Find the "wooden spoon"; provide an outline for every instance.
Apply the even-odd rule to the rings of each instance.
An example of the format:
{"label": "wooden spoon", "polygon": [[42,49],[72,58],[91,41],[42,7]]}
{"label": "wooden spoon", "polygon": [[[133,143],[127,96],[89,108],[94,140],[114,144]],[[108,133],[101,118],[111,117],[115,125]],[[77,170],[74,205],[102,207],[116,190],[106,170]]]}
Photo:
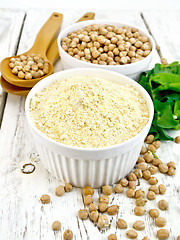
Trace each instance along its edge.
{"label": "wooden spoon", "polygon": [[[16,95],[26,96],[29,92],[32,89],[30,88],[21,87],[11,84],[8,82],[1,76],[0,82],[2,87],[6,92]],[[50,61],[53,65],[58,58],[59,58],[59,54],[57,42],[57,40],[56,38],[50,46],[47,52],[47,57],[49,61]],[[95,15],[94,13],[88,12],[90,13],[85,13],[77,22],[94,19]]]}
{"label": "wooden spoon", "polygon": [[8,82],[14,85],[22,87],[33,87],[37,82],[51,74],[52,74],[53,70],[53,66],[49,61],[46,56],[46,54],[47,50],[55,36],[61,25],[63,17],[63,15],[59,13],[53,13],[47,21],[40,30],[31,49],[28,51],[22,54],[21,55],[29,55],[33,53],[36,54],[40,55],[43,59],[49,62],[49,73],[39,78],[27,80],[25,79],[21,79],[17,76],[15,75],[11,72],[11,68],[9,66],[10,60],[12,57],[16,58],[20,56],[20,55],[11,57],[5,58],[1,63],[1,73],[3,78]]}

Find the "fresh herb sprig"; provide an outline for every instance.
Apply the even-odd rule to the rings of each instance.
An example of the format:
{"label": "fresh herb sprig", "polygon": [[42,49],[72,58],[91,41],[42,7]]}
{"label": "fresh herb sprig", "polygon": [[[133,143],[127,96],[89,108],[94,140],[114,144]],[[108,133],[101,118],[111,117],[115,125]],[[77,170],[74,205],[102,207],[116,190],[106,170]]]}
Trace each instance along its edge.
{"label": "fresh herb sprig", "polygon": [[150,133],[155,135],[155,139],[164,140],[172,140],[174,139],[167,134],[166,130],[171,129],[177,130],[180,129],[180,66],[179,62],[174,62],[165,66],[162,64],[156,64],[154,68],[151,70],[141,73],[139,80],[140,85],[144,87],[150,95],[152,99],[154,106],[154,116],[152,124],[150,129]]}

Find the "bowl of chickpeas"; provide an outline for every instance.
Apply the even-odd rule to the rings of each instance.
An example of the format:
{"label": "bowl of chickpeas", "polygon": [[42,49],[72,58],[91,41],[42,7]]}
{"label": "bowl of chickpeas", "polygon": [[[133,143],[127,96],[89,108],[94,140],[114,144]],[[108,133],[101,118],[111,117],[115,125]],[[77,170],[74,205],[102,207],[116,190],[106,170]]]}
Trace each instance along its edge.
{"label": "bowl of chickpeas", "polygon": [[142,71],[148,70],[149,65],[155,51],[155,43],[151,35],[138,27],[114,21],[100,20],[89,20],[82,22],[76,23],[66,28],[59,34],[58,41],[59,52],[61,59],[63,69],[77,68],[85,68],[89,67],[100,68],[117,72],[123,74],[132,78],[137,79]]}

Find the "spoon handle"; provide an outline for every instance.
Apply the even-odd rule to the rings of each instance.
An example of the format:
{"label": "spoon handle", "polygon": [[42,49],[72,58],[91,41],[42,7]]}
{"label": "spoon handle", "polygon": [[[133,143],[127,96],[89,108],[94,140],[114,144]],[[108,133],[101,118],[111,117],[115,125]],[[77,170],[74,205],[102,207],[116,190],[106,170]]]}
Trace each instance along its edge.
{"label": "spoon handle", "polygon": [[[57,39],[55,39],[50,46],[47,52],[47,57],[49,61],[53,64],[54,64],[59,57],[59,53],[58,48]],[[86,20],[90,20],[94,19],[95,15],[96,14],[92,12],[88,12],[84,14],[77,22],[85,21]]]}
{"label": "spoon handle", "polygon": [[42,56],[45,56],[47,50],[58,31],[61,25],[63,17],[63,15],[59,13],[54,12],[46,22],[40,30],[37,35],[34,43],[32,49],[31,49],[34,53],[39,54]]}

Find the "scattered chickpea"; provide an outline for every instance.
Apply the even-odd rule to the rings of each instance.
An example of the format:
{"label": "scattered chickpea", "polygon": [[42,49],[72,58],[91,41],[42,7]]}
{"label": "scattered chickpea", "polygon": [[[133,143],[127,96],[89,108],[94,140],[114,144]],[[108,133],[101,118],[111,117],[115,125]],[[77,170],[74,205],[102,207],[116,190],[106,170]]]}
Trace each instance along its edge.
{"label": "scattered chickpea", "polygon": [[146,153],[147,151],[147,149],[143,146],[142,146],[140,154],[142,154],[142,155]]}
{"label": "scattered chickpea", "polygon": [[147,163],[148,163],[152,162],[154,157],[152,153],[153,152],[148,151],[148,152],[144,154],[144,158]]}
{"label": "scattered chickpea", "polygon": [[93,188],[89,186],[85,186],[82,191],[84,192],[82,193],[86,196],[87,195],[91,195],[91,197],[94,193],[94,189]]}
{"label": "scattered chickpea", "polygon": [[147,237],[145,237],[141,240],[151,240]]}
{"label": "scattered chickpea", "polygon": [[116,234],[112,234],[108,236],[108,240],[117,240],[117,238]]}
{"label": "scattered chickpea", "polygon": [[134,173],[138,179],[142,178],[142,171],[140,169],[136,169],[135,168]]}
{"label": "scattered chickpea", "polygon": [[136,199],[136,206],[145,206],[146,202],[147,202],[146,198],[140,197]]}
{"label": "scattered chickpea", "polygon": [[144,221],[138,220],[135,222],[134,221],[133,228],[137,230],[139,230],[137,231],[144,230],[145,229],[145,225]]}
{"label": "scattered chickpea", "polygon": [[108,204],[103,202],[101,202],[100,204],[99,202],[98,208],[100,212],[105,212],[107,210],[108,206]]}
{"label": "scattered chickpea", "polygon": [[57,196],[61,196],[64,195],[65,191],[64,186],[61,185],[57,187],[55,193]]}
{"label": "scattered chickpea", "polygon": [[163,195],[166,191],[166,187],[162,184],[160,184],[158,188],[159,188],[159,193]]}
{"label": "scattered chickpea", "polygon": [[152,152],[156,152],[156,147],[152,144],[150,144],[147,148],[147,150]]}
{"label": "scattered chickpea", "polygon": [[146,170],[148,166],[147,163],[143,162],[139,163],[138,163],[136,167],[142,171],[145,171]]}
{"label": "scattered chickpea", "polygon": [[168,170],[168,174],[169,176],[173,176],[175,173],[175,169],[172,167],[171,166]]}
{"label": "scattered chickpea", "polygon": [[154,135],[148,135],[146,139],[146,143],[148,144],[152,144],[154,140]]}
{"label": "scattered chickpea", "polygon": [[149,182],[150,185],[154,185],[158,183],[158,181],[156,177],[151,177],[148,182]]}
{"label": "scattered chickpea", "polygon": [[148,191],[147,195],[147,199],[152,200],[156,199],[156,194],[152,191]]}
{"label": "scattered chickpea", "polygon": [[116,186],[114,188],[115,193],[122,193],[124,190],[123,186],[120,184],[116,184]]}
{"label": "scattered chickpea", "polygon": [[90,212],[90,216],[89,217],[91,221],[96,222],[97,222],[99,217],[99,213],[96,209],[95,211]]}
{"label": "scattered chickpea", "polygon": [[69,229],[65,231],[63,235],[63,238],[66,240],[72,240],[73,238],[73,232]]}
{"label": "scattered chickpea", "polygon": [[163,163],[162,162],[160,159],[156,158],[154,158],[152,162],[152,165],[157,166],[158,166]]}
{"label": "scattered chickpea", "polygon": [[102,193],[106,195],[111,195],[113,190],[111,186],[110,185],[106,185],[102,187]]}
{"label": "scattered chickpea", "polygon": [[145,159],[144,158],[140,156],[139,158],[138,156],[137,164],[143,162],[145,162]]}
{"label": "scattered chickpea", "polygon": [[43,204],[48,204],[50,201],[50,196],[46,194],[42,195],[40,199]]}
{"label": "scattered chickpea", "polygon": [[134,189],[130,188],[132,189],[128,189],[126,192],[127,197],[130,198],[134,198],[135,194]]}
{"label": "scattered chickpea", "polygon": [[117,205],[113,205],[109,207],[108,207],[107,211],[109,215],[113,215],[117,214],[119,210],[119,206]]}
{"label": "scattered chickpea", "polygon": [[137,181],[129,181],[129,183],[128,187],[134,189],[136,189],[136,185],[137,187],[136,182]]}
{"label": "scattered chickpea", "polygon": [[157,218],[159,215],[159,210],[157,209],[151,209],[150,208],[149,213],[152,218]]}
{"label": "scattered chickpea", "polygon": [[98,219],[98,224],[96,225],[100,228],[110,227],[109,226],[109,221],[107,216],[103,214],[101,215],[100,215]]}
{"label": "scattered chickpea", "polygon": [[175,143],[180,143],[180,136],[176,136],[175,139]]}
{"label": "scattered chickpea", "polygon": [[72,190],[72,185],[70,183],[66,183],[64,188],[65,190],[65,192],[71,192]]}
{"label": "scattered chickpea", "polygon": [[103,202],[108,204],[109,202],[109,197],[106,195],[101,195],[99,198],[99,202]]}
{"label": "scattered chickpea", "polygon": [[148,168],[148,169],[152,175],[157,173],[158,172],[158,168],[156,166],[152,165]]}
{"label": "scattered chickpea", "polygon": [[164,227],[165,226],[167,221],[166,220],[165,218],[161,217],[157,217],[155,220],[156,225],[159,227]]}
{"label": "scattered chickpea", "polygon": [[152,143],[155,148],[157,149],[161,146],[161,142],[157,140],[158,141],[155,141]]}
{"label": "scattered chickpea", "polygon": [[95,211],[99,209],[98,208],[97,204],[93,203],[90,203],[89,208],[89,212]]}
{"label": "scattered chickpea", "polygon": [[162,173],[167,173],[168,171],[168,166],[162,163],[160,164],[159,164],[158,168],[159,166],[159,171]]}
{"label": "scattered chickpea", "polygon": [[163,200],[160,200],[158,203],[158,207],[162,210],[168,210],[169,206],[167,201]]}
{"label": "scattered chickpea", "polygon": [[173,167],[175,170],[176,168],[176,166],[174,162],[173,161],[169,161],[171,162],[167,163],[168,168]]}
{"label": "scattered chickpea", "polygon": [[148,170],[146,170],[142,172],[143,178],[147,180],[149,180],[151,176],[151,172]]}
{"label": "scattered chickpea", "polygon": [[143,191],[140,189],[139,189],[135,191],[135,198],[144,197],[145,194],[144,191]]}
{"label": "scattered chickpea", "polygon": [[129,182],[128,181],[128,180],[124,178],[120,180],[120,184],[124,187],[127,187]]}
{"label": "scattered chickpea", "polygon": [[85,220],[88,218],[88,211],[86,209],[82,209],[78,211],[78,215],[80,219]]}
{"label": "scattered chickpea", "polygon": [[164,239],[162,240],[169,238],[169,231],[166,229],[161,229],[157,231],[157,235],[159,239]]}
{"label": "scattered chickpea", "polygon": [[120,229],[126,229],[127,227],[127,222],[126,221],[122,219],[118,219],[117,223],[117,227]]}
{"label": "scattered chickpea", "polygon": [[136,181],[137,179],[136,175],[135,174],[131,172],[128,176],[128,180],[131,181]]}
{"label": "scattered chickpea", "polygon": [[134,229],[131,229],[126,232],[126,236],[131,239],[133,239],[137,238],[138,234]]}
{"label": "scattered chickpea", "polygon": [[136,206],[134,209],[134,211],[135,215],[140,216],[144,215],[144,214],[146,210],[145,211],[144,207],[140,206]]}
{"label": "scattered chickpea", "polygon": [[93,201],[93,200],[91,195],[88,195],[84,196],[84,204],[86,205],[90,205]]}
{"label": "scattered chickpea", "polygon": [[52,225],[52,229],[53,231],[57,231],[61,229],[61,223],[58,221],[54,221]]}
{"label": "scattered chickpea", "polygon": [[159,188],[155,185],[153,185],[147,190],[152,191],[156,194],[159,194]]}

